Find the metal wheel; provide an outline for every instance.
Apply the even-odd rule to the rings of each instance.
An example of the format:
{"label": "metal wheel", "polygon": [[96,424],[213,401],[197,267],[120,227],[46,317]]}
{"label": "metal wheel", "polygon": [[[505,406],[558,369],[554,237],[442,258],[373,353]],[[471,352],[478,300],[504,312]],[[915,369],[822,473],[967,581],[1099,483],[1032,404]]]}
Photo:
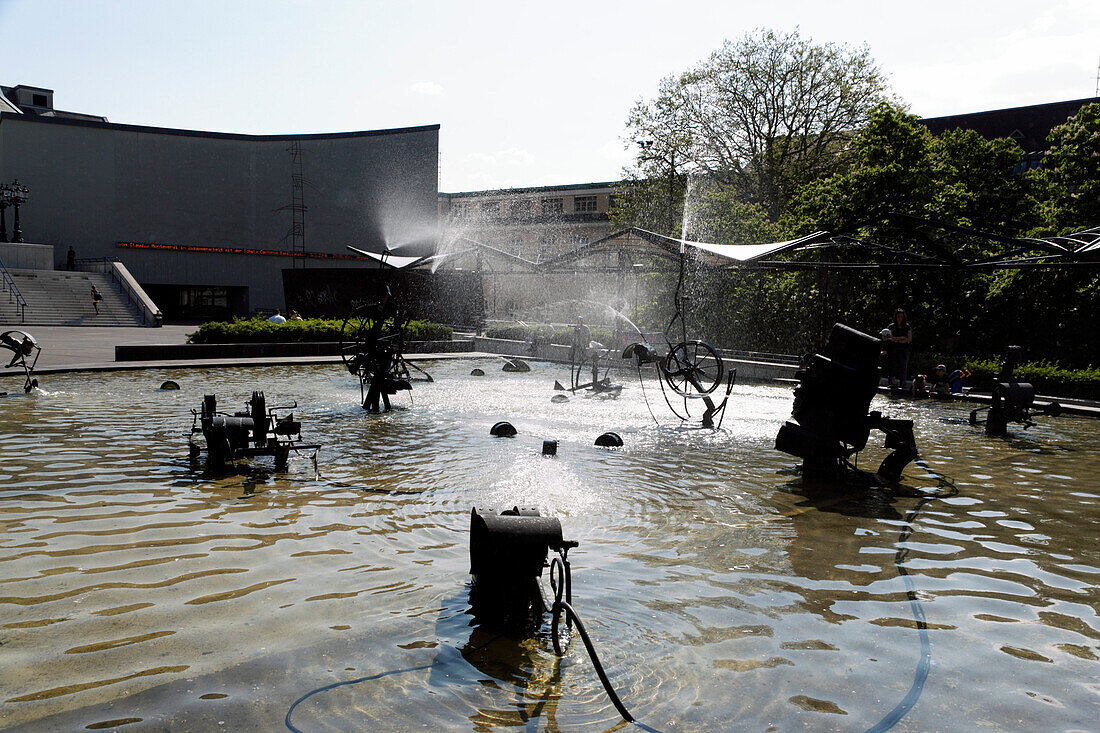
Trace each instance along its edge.
{"label": "metal wheel", "polygon": [[354,374],[361,374],[367,366],[368,357],[379,354],[379,349],[402,351],[403,334],[408,319],[398,312],[388,312],[383,303],[371,303],[357,307],[350,317],[345,320],[342,326],[339,348],[341,359],[350,372]]}
{"label": "metal wheel", "polygon": [[724,366],[721,357],[713,347],[701,340],[680,342],[671,348],[663,363],[663,375],[666,382],[673,391],[684,397],[701,397],[714,391],[722,381]]}

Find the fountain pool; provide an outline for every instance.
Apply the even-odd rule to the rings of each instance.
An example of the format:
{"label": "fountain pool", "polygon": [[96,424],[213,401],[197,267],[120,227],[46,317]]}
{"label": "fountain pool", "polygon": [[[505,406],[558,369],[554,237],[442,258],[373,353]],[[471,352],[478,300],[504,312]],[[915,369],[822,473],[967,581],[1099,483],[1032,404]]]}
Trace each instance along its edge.
{"label": "fountain pool", "polygon": [[[918,446],[930,469],[954,480],[958,495],[921,504],[908,492],[834,490],[815,500],[804,495],[791,457],[771,449],[775,434],[792,407],[789,388],[736,385],[721,432],[655,426],[632,378],[617,401],[577,396],[552,404],[553,380],[567,378],[566,367],[535,363],[530,374],[503,374],[495,362],[480,362],[487,376],[470,377],[471,361],[438,361],[427,366],[437,381],[417,387],[392,413],[371,416],[361,409],[355,377],[321,366],[53,375],[45,386],[49,395],[4,397],[0,413],[0,729],[281,729],[294,702],[290,725],[299,730],[606,730],[622,725],[579,645],[558,661],[547,632],[526,641],[496,636],[472,625],[468,611],[469,508],[528,504],[561,519],[566,536],[581,543],[572,553],[575,604],[622,699],[639,721],[660,731],[765,730],[864,730],[876,724],[910,693],[922,652],[898,559],[910,574],[927,620],[932,659],[921,695],[894,730],[1092,729],[1100,715],[1100,553],[1095,540],[1100,513],[1100,425],[1080,418],[1048,419],[1007,439],[991,438],[966,423],[966,405],[877,401],[872,407],[914,421]],[[195,474],[187,462],[186,432],[204,392],[216,392],[221,405],[242,405],[253,389],[265,389],[270,404],[298,400],[305,439],[323,444],[317,463],[298,457],[284,475],[259,468],[219,479]],[[904,489],[933,492],[941,483],[920,465],[905,468]],[[607,429],[622,434],[626,447],[609,451],[591,445]],[[488,427],[506,419],[520,430],[515,439],[492,439]],[[557,459],[539,455],[543,438],[559,440]],[[181,383],[178,392],[156,389],[167,378]]]}

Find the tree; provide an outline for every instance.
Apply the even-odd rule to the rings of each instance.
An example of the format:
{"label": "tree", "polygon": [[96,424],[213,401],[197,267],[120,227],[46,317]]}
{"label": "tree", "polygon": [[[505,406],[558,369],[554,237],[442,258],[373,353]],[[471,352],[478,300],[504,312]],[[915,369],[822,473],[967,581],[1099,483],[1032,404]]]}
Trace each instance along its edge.
{"label": "tree", "polygon": [[[1074,151],[1075,165],[1024,174],[1019,171],[1021,150],[1013,140],[987,140],[973,131],[953,130],[934,137],[914,117],[887,105],[873,111],[869,125],[852,141],[853,160],[847,170],[805,186],[792,203],[788,223],[801,233],[818,229],[852,233],[862,239],[898,249],[920,249],[914,245],[939,244],[942,253],[989,255],[1009,247],[983,238],[948,231],[932,237],[897,223],[898,213],[1009,237],[1026,235],[1040,223],[1039,211],[1077,212],[1089,204],[1069,197],[1069,187],[1058,181],[1077,180],[1077,189],[1088,188],[1087,155],[1076,143],[1063,149]],[[976,271],[957,269],[916,272],[884,270],[870,278],[837,273],[833,307],[839,319],[866,329],[886,321],[893,306],[906,305],[916,325],[917,350],[937,355],[999,354],[1010,341],[1023,344],[1032,358],[1048,358],[1079,366],[1095,360],[1089,325],[1096,320],[1100,294],[1097,274],[1085,267],[1060,270],[1018,270]],[[1053,192],[1068,196],[1056,205],[1043,200]],[[876,251],[874,260],[890,262],[890,252]],[[862,255],[855,249],[845,259],[856,262]],[[1065,158],[1056,155],[1050,163],[1061,166]],[[1073,180],[1068,171],[1087,170]],[[1079,140],[1077,134],[1057,138]]]}
{"label": "tree", "polygon": [[774,222],[783,212],[789,199],[801,185],[838,169],[849,138],[865,125],[871,108],[888,98],[887,79],[872,59],[866,46],[854,47],[834,43],[818,44],[802,37],[797,29],[784,35],[761,28],[732,43],[728,41],[701,64],[679,75],[664,78],[653,101],[638,101],[628,119],[629,134],[634,143],[648,143],[639,158],[639,167],[657,175],[679,162],[685,168],[701,171],[723,186],[731,187],[747,202],[759,204]]}
{"label": "tree", "polygon": [[1050,147],[1043,161],[1044,172],[1036,174],[1051,183],[1051,197],[1045,211],[1047,223],[1052,228],[1067,231],[1078,231],[1100,225],[1100,104],[1093,103],[1084,106],[1064,124],[1054,128],[1049,135],[1047,141]]}

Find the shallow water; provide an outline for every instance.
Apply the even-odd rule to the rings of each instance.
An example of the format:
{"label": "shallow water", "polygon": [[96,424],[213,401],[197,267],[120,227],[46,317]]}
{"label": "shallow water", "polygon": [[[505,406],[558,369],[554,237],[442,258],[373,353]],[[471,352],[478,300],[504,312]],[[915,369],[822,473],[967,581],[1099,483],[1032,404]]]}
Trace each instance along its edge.
{"label": "shallow water", "polygon": [[[807,499],[790,457],[771,449],[775,434],[792,407],[788,388],[735,386],[723,431],[680,430],[648,382],[657,428],[630,373],[621,399],[550,402],[554,378],[567,381],[566,369],[536,363],[531,374],[504,374],[489,360],[485,378],[468,377],[472,360],[430,363],[436,381],[398,398],[399,410],[381,417],[364,414],[355,381],[331,366],[56,375],[42,381],[48,395],[3,397],[0,407],[0,726],[15,729],[279,729],[297,699],[290,723],[299,730],[606,730],[621,724],[579,642],[558,662],[545,630],[522,642],[474,626],[468,612],[469,508],[531,505],[561,519],[566,537],[581,542],[572,554],[575,602],[616,688],[636,719],[657,730],[862,730],[875,725],[911,692],[921,658],[920,637],[899,565],[899,551],[929,628],[931,663],[918,699],[894,730],[1094,729],[1100,714],[1100,551],[1095,543],[1100,515],[1100,425],[1080,418],[1048,419],[1007,439],[989,438],[966,423],[966,405],[875,401],[890,415],[913,419],[925,467],[909,465],[901,492],[836,490]],[[281,475],[262,465],[251,472],[215,479],[193,472],[185,456],[191,409],[214,390],[223,406],[242,404],[253,389],[266,389],[269,404],[298,400],[306,439],[324,443],[316,462],[301,456]],[[958,495],[923,503],[911,493],[943,488],[931,470],[955,481]],[[605,429],[622,433],[626,447],[604,451],[591,443]],[[488,427],[504,418],[517,425],[516,439],[492,439]],[[558,458],[540,457],[543,438],[559,440]],[[869,448],[861,464],[875,466],[883,451]],[[180,381],[181,391],[158,391],[164,378]]]}

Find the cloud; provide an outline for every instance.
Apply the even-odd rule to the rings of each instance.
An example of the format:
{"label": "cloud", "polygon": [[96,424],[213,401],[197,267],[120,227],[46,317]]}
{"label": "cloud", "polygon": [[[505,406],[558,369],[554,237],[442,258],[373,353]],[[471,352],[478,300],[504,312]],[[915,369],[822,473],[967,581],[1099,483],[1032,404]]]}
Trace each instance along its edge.
{"label": "cloud", "polygon": [[426,82],[418,82],[413,84],[409,87],[409,91],[415,94],[423,96],[438,96],[442,94],[444,90],[442,86],[434,82],[424,81]]}

